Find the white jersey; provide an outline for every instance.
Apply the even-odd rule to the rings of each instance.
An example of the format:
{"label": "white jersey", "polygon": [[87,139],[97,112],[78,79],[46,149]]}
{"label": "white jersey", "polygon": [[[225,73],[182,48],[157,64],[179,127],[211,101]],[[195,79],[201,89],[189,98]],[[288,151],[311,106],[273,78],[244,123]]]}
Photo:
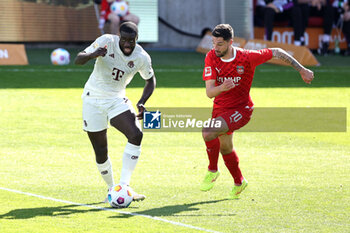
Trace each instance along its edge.
{"label": "white jersey", "polygon": [[94,69],[84,87],[84,95],[99,98],[104,98],[125,97],[125,89],[137,72],[139,72],[144,81],[150,79],[154,74],[151,63],[151,59],[147,52],[138,44],[135,47],[133,52],[128,56],[124,55],[119,46],[119,37],[115,35],[105,34],[98,38],[88,47],[84,51],[88,53],[94,52],[99,47],[107,47],[107,54],[103,57],[101,56],[97,58],[94,67]]}

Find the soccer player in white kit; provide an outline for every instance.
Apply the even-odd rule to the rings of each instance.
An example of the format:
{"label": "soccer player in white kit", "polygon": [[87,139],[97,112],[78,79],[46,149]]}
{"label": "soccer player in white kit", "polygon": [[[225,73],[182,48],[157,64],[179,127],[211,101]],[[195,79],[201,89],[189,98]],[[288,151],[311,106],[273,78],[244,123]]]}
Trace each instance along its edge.
{"label": "soccer player in white kit", "polygon": [[[143,135],[139,122],[142,118],[145,110],[144,105],[152,93],[156,85],[156,81],[151,63],[151,58],[143,48],[136,43],[138,35],[138,29],[135,23],[130,22],[126,22],[120,25],[120,36],[108,34],[106,34],[98,38],[88,47],[83,51],[78,54],[75,60],[75,64],[83,65],[90,60],[96,58],[94,69],[85,85],[82,97],[83,101],[83,129],[87,132],[95,153],[97,167],[102,177],[110,189],[115,183],[113,178],[112,165],[108,155],[107,138],[107,134],[108,122],[127,137],[128,141],[123,154],[121,175],[119,184],[129,185],[132,173],[134,170],[141,152],[141,143]],[[143,93],[137,104],[138,112],[137,116],[129,100],[125,97],[125,89],[138,71],[145,82]],[[133,201],[145,200],[145,196],[137,193],[133,191],[134,196]]]}

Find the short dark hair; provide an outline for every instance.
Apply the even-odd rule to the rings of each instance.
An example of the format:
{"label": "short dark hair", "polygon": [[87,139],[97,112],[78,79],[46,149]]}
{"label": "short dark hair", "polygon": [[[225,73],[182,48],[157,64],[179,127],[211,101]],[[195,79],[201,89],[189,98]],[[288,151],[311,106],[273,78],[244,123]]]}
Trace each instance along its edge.
{"label": "short dark hair", "polygon": [[120,32],[133,33],[135,33],[137,37],[138,33],[138,28],[136,24],[132,22],[128,21],[129,22],[125,22],[120,25]]}
{"label": "short dark hair", "polygon": [[234,32],[232,27],[228,24],[219,24],[213,29],[212,34],[215,37],[221,37],[226,41],[233,39],[234,35]]}

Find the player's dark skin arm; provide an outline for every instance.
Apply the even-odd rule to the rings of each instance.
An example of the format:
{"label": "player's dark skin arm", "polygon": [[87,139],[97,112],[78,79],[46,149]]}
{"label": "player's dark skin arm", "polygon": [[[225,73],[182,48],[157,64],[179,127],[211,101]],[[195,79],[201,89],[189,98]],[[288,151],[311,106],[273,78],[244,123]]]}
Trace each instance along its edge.
{"label": "player's dark skin arm", "polygon": [[99,47],[92,53],[87,53],[84,51],[80,52],[75,59],[74,63],[77,65],[82,65],[86,64],[89,60],[96,58],[100,56],[105,56],[107,52],[107,49],[105,48]]}
{"label": "player's dark skin arm", "polygon": [[298,61],[284,50],[280,48],[271,48],[272,54],[273,52],[273,57],[283,61],[290,65],[296,70],[300,73],[301,76],[305,83],[311,84],[312,79],[313,81],[314,76],[313,71],[310,70],[301,65]]}
{"label": "player's dark skin arm", "polygon": [[156,86],[156,80],[155,76],[151,76],[153,77],[145,81],[146,82],[144,88],[143,93],[140,99],[137,104],[137,107],[139,112],[136,118],[140,120],[143,119],[143,113],[145,110],[145,109],[144,105],[149,98],[152,94]]}

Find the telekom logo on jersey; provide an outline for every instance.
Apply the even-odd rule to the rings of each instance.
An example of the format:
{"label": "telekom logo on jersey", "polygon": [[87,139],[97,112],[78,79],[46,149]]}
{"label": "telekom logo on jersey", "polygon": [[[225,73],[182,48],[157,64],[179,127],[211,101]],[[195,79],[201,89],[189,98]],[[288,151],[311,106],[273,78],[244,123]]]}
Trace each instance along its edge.
{"label": "telekom logo on jersey", "polygon": [[116,68],[113,68],[112,76],[114,77],[113,79],[117,81],[121,81],[120,80],[123,76],[125,72]]}

